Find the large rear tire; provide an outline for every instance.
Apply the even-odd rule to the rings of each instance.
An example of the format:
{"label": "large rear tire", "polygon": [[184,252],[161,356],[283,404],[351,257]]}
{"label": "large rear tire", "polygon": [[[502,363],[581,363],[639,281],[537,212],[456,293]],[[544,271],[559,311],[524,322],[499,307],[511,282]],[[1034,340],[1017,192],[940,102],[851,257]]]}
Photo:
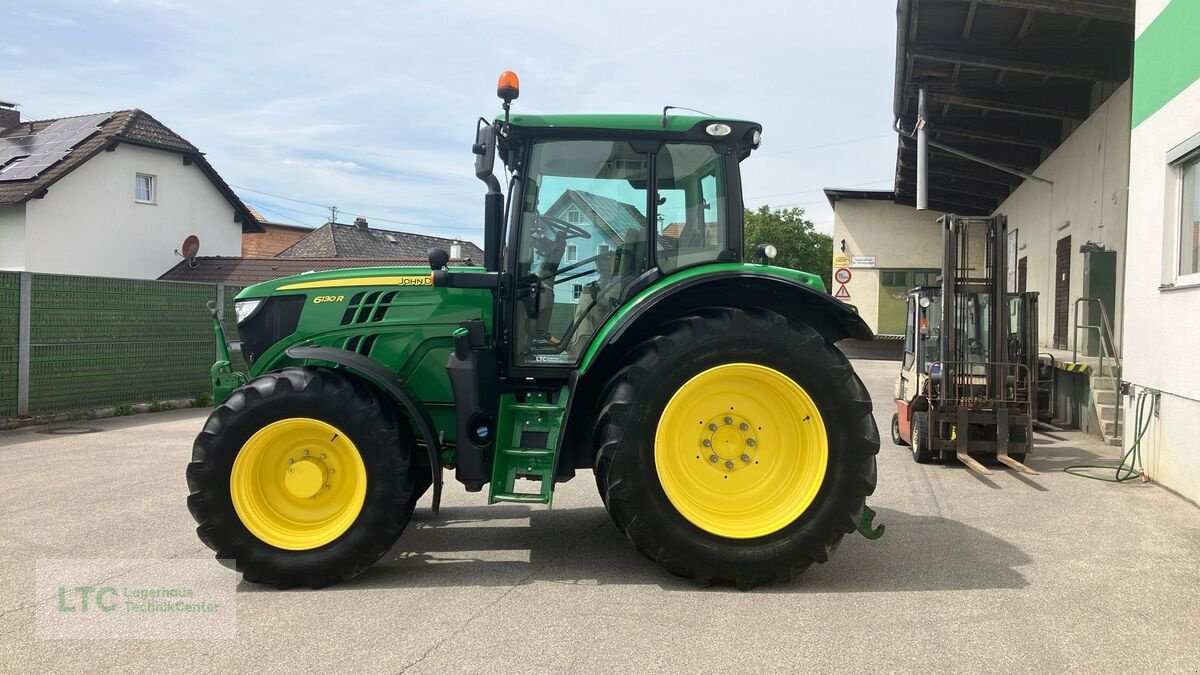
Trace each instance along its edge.
{"label": "large rear tire", "polygon": [[704,583],[734,583],[741,588],[790,579],[815,562],[824,562],[844,535],[854,530],[866,496],[874,492],[879,435],[871,414],[870,396],[844,356],[810,327],[767,310],[712,307],[672,321],[630,353],[625,364],[606,384],[595,434],[598,449],[596,481],[612,519],[641,552],[672,573]]}
{"label": "large rear tire", "polygon": [[393,406],[362,380],[328,369],[290,368],[259,377],[236,391],[212,413],[194,443],[192,461],[187,467],[188,507],[198,524],[197,534],[222,563],[243,573],[245,580],[285,588],[294,586],[323,587],[358,575],[386,553],[407,524],[413,510],[419,467],[414,461],[414,443]]}

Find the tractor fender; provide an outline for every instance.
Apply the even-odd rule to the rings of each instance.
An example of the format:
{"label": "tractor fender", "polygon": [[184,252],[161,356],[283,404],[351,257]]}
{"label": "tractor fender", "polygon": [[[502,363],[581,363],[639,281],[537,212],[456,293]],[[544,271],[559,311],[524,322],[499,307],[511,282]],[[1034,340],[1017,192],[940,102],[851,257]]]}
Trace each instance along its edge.
{"label": "tractor fender", "polygon": [[594,457],[591,435],[594,419],[577,412],[595,410],[608,376],[620,369],[622,355],[664,323],[679,315],[706,307],[720,306],[770,309],[788,318],[808,324],[831,343],[847,338],[873,340],[872,332],[853,307],[782,273],[760,266],[740,266],[732,270],[716,270],[687,277],[661,279],[630,299],[604,324],[586,353],[572,384],[573,393],[564,418],[564,433],[560,434],[556,475],[560,480],[567,480],[575,469],[591,467]]}
{"label": "tractor fender", "polygon": [[333,347],[295,346],[285,351],[288,357],[299,360],[316,360],[336,364],[356,372],[379,388],[385,391],[402,407],[413,422],[426,446],[430,463],[433,495],[433,509],[435,513],[439,510],[442,487],[441,459],[438,451],[440,446],[434,424],[428,412],[413,390],[386,366],[371,358],[348,350]]}
{"label": "tractor fender", "polygon": [[831,343],[848,338],[873,341],[873,333],[854,307],[797,280],[763,269],[743,268],[736,270],[726,270],[692,276],[674,282],[669,276],[644,291],[611,317],[597,334],[597,339],[589,348],[580,369],[585,374],[607,347],[618,343],[636,327],[657,324],[683,312],[707,306],[758,307],[775,311],[789,318],[809,324]]}

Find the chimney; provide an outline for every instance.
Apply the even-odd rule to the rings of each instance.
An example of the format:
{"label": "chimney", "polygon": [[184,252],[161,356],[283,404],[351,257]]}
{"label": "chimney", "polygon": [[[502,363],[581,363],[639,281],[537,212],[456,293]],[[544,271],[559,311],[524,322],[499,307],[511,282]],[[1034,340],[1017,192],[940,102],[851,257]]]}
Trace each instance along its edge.
{"label": "chimney", "polygon": [[454,241],[451,246],[450,251],[450,256],[452,260],[457,260],[462,258],[462,246],[458,241]]}
{"label": "chimney", "polygon": [[354,225],[359,229],[364,230],[368,230],[368,222],[365,218],[360,216],[355,218]]}
{"label": "chimney", "polygon": [[20,113],[18,109],[18,104],[4,101],[0,101],[0,131],[4,131],[17,126],[20,124]]}

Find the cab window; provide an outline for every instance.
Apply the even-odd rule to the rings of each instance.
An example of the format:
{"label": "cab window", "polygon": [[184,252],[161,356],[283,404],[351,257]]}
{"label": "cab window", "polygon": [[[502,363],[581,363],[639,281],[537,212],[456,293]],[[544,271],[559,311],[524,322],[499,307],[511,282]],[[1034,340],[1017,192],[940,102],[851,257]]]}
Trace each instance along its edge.
{"label": "cab window", "polygon": [[649,154],[636,152],[628,142],[573,140],[535,143],[524,180],[519,239],[515,325],[517,364],[573,364],[590,343],[592,335],[618,306],[625,287],[649,268],[648,235]]}
{"label": "cab window", "polygon": [[726,213],[724,157],[707,144],[663,144],[657,156],[657,189],[656,250],[659,267],[665,272],[701,263],[715,261],[728,248]]}

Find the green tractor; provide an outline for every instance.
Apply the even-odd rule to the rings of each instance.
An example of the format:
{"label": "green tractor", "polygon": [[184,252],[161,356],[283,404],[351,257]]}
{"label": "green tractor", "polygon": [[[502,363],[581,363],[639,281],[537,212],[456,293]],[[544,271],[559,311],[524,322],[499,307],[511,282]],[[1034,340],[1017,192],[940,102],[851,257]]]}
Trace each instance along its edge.
{"label": "green tractor", "polygon": [[[761,126],[749,121],[681,115],[509,115],[517,77],[505,72],[499,84],[504,116],[477,124],[475,174],[486,183],[483,267],[451,267],[447,251],[431,249],[428,267],[394,267],[310,273],[256,284],[239,292],[234,307],[248,374],[233,372],[227,355],[212,368],[216,408],[197,437],[188,469],[189,503],[201,540],[249,582],[318,588],[356,576],[389,552],[427,490],[439,510],[445,468],[470,492],[488,491],[488,501],[551,505],[555,485],[590,469],[611,519],[641,552],[669,571],[702,583],[733,583],[742,588],[791,578],[814,562],[824,562],[843,536],[857,528],[874,538],[865,498],[874,491],[879,440],[867,391],[835,343],[844,338],[871,339],[871,332],[852,308],[828,296],[818,275],[769,266],[775,248],[763,243],[748,251],[743,241],[743,206],[739,166],[760,144]],[[496,153],[510,174],[506,200],[492,169]],[[214,309],[214,326],[222,349],[226,339]]]}

